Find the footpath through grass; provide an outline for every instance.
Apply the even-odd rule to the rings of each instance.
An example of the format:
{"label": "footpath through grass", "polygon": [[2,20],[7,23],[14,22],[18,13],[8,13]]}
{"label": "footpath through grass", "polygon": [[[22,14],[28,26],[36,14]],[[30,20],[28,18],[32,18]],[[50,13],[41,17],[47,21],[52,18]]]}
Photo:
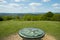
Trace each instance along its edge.
{"label": "footpath through grass", "polygon": [[33,27],[40,28],[46,32],[47,33],[52,35],[58,40],[60,40],[60,22],[52,21],[15,21],[11,20],[13,21],[0,21],[0,38],[2,38],[11,34],[16,33],[21,29],[24,28],[29,27]]}

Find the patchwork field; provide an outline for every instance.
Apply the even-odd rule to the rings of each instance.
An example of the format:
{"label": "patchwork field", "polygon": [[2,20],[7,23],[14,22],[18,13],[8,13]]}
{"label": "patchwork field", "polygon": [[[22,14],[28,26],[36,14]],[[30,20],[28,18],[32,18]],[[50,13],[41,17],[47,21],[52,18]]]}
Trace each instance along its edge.
{"label": "patchwork field", "polygon": [[45,33],[46,33],[53,36],[58,40],[60,40],[60,22],[56,21],[15,21],[12,20],[8,21],[0,21],[0,39],[2,40],[3,38],[8,36],[12,34],[18,33],[19,30],[23,28],[30,27],[40,28],[41,29],[45,31]]}

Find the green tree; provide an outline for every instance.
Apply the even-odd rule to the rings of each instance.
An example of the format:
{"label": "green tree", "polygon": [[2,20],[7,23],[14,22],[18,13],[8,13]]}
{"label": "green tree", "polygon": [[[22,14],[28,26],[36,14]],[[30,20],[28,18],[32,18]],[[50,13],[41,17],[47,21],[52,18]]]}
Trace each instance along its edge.
{"label": "green tree", "polygon": [[24,15],[22,19],[26,21],[31,21],[32,19],[32,15],[28,14]]}
{"label": "green tree", "polygon": [[47,13],[43,15],[42,15],[40,20],[51,20],[51,18],[52,18],[54,14],[51,12],[49,12]]}
{"label": "green tree", "polygon": [[39,15],[35,15],[27,14],[23,16],[23,20],[28,21],[39,21],[40,20],[40,16]]}
{"label": "green tree", "polygon": [[49,12],[45,14],[45,16],[50,18],[51,17],[54,15],[52,12]]}

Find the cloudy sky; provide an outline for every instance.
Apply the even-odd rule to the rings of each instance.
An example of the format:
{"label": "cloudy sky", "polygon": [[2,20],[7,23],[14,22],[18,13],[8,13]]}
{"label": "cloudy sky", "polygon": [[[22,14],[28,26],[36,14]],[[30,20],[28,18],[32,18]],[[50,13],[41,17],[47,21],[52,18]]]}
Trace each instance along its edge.
{"label": "cloudy sky", "polygon": [[42,12],[46,12],[50,11],[55,12],[60,12],[60,0],[0,0],[0,13],[29,13]]}

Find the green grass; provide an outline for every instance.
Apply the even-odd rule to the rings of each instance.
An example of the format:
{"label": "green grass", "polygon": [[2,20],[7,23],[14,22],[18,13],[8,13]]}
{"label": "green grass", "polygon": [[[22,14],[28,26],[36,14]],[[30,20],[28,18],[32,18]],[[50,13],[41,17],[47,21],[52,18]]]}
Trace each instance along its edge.
{"label": "green grass", "polygon": [[60,40],[60,22],[52,21],[16,21],[10,20],[12,21],[0,21],[0,38],[2,38],[11,34],[18,32],[20,29],[28,27],[33,27],[40,28],[46,32],[47,33],[52,35],[56,37],[57,40]]}

